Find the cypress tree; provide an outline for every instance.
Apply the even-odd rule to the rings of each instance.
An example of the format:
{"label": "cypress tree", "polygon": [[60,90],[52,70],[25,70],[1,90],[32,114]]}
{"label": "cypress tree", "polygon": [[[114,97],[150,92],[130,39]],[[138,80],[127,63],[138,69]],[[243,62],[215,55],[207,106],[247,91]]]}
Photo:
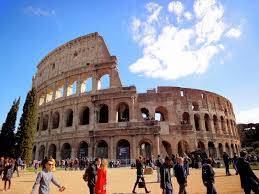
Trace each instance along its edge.
{"label": "cypress tree", "polygon": [[37,124],[37,111],[36,107],[37,107],[36,103],[37,101],[36,94],[36,90],[37,89],[33,88],[28,92],[25,103],[23,107],[23,112],[21,117],[19,126],[18,130],[16,134],[17,147],[16,152],[17,150],[17,156],[21,157],[27,164],[32,158],[32,152],[35,135]]}
{"label": "cypress tree", "polygon": [[17,115],[17,113],[19,109],[20,97],[17,101],[16,98],[13,102],[13,104],[8,113],[6,118],[5,123],[3,123],[0,136],[0,155],[3,156],[13,157],[14,155],[13,150],[14,152],[15,137],[15,133],[14,135],[16,121]]}

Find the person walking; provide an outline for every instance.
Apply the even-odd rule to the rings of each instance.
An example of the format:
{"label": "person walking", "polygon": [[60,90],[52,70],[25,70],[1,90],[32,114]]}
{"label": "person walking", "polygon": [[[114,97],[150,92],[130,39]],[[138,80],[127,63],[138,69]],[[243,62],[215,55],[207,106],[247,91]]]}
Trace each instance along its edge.
{"label": "person walking", "polygon": [[101,160],[100,158],[96,158],[94,162],[90,164],[89,165],[86,169],[83,178],[84,176],[85,181],[87,181],[87,186],[88,184],[90,194],[94,194],[95,182],[96,184],[97,176],[97,170],[100,168]]}
{"label": "person walking", "polygon": [[[10,159],[9,161],[9,158],[6,158],[5,166],[3,172],[3,176],[2,180],[4,181],[4,189],[5,191],[10,189],[11,185],[11,181],[13,170],[12,160]],[[8,188],[6,188],[7,184],[8,181]]]}
{"label": "person walking", "polygon": [[160,182],[160,168],[162,164],[162,159],[160,158],[160,154],[159,156],[158,154],[157,159],[155,163],[157,174],[157,182]]}
{"label": "person walking", "polygon": [[137,176],[137,177],[132,193],[136,193],[135,190],[138,183],[139,185],[140,179],[144,185],[145,191],[146,193],[150,193],[151,192],[147,190],[143,174],[144,169],[143,171],[143,167],[142,158],[141,156],[137,159],[136,160]]}
{"label": "person walking", "polygon": [[17,160],[14,159],[13,162],[13,175],[16,170],[17,174],[17,177],[19,177],[19,173],[18,169],[19,165],[17,161]]}
{"label": "person walking", "polygon": [[229,176],[231,175],[229,169],[229,163],[230,161],[229,156],[225,151],[223,154],[223,159],[225,167],[226,175]]}
{"label": "person walking", "polygon": [[165,160],[164,164],[162,164],[160,168],[160,172],[161,178],[160,187],[162,190],[162,194],[173,194],[173,188],[172,184],[171,177],[170,169],[172,165],[172,159],[168,157],[166,157]]}
{"label": "person walking", "polygon": [[58,187],[60,192],[64,191],[65,189],[65,187],[60,185],[58,181],[54,178],[52,171],[51,173],[54,164],[52,160],[53,159],[48,159],[46,163],[45,162],[45,166],[42,171],[38,173],[36,180],[32,188],[31,194],[33,194],[37,185],[40,184],[39,187],[39,194],[49,194],[50,192],[50,182],[51,182]]}
{"label": "person walking", "polygon": [[212,163],[212,159],[210,158],[208,158],[206,162],[203,164],[202,169],[202,178],[203,182],[207,189],[207,194],[217,194],[216,190],[214,186],[214,177],[215,173],[211,165]]}
{"label": "person walking", "polygon": [[240,154],[240,158],[237,159],[237,164],[236,164],[238,172],[240,176],[241,187],[242,187],[245,193],[246,194],[250,194],[252,189],[252,191],[256,194],[259,194],[259,188],[258,190],[259,181],[257,177],[253,172],[248,161],[246,159],[246,155],[247,155],[246,151],[241,151]]}
{"label": "person walking", "polygon": [[175,166],[174,167],[174,172],[175,176],[177,179],[177,181],[179,185],[179,194],[187,194],[186,188],[187,184],[187,177],[186,172],[184,168],[184,159],[182,157],[178,157],[180,158],[177,158],[177,162]]}
{"label": "person walking", "polygon": [[100,168],[98,169],[97,174],[97,180],[94,188],[95,194],[106,194],[107,177],[107,171],[108,161],[104,159],[101,162]]}

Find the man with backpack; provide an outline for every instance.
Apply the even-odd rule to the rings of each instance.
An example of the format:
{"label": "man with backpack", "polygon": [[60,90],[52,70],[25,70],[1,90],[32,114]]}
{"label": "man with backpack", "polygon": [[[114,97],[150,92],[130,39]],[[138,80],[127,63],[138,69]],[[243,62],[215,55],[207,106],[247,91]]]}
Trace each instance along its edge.
{"label": "man with backpack", "polygon": [[84,174],[83,177],[84,181],[87,181],[87,186],[88,184],[90,194],[94,194],[94,189],[97,178],[97,171],[99,167],[100,169],[101,160],[100,158],[96,158],[94,162],[90,164],[89,165],[86,169]]}
{"label": "man with backpack", "polygon": [[158,154],[157,159],[155,163],[156,168],[157,172],[157,182],[160,182],[160,168],[162,164],[163,163],[161,157],[160,159],[160,154],[159,156]]}
{"label": "man with backpack", "polygon": [[207,194],[217,194],[216,190],[214,186],[214,177],[215,173],[211,165],[212,163],[212,159],[210,158],[208,158],[206,162],[203,164],[202,169],[202,178],[203,182],[207,189]]}

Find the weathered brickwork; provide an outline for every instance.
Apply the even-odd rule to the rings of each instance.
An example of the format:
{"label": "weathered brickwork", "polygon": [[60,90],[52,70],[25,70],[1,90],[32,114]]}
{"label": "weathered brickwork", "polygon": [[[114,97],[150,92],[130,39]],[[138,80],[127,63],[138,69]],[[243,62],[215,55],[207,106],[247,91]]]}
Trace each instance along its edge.
{"label": "weathered brickwork", "polygon": [[[98,156],[115,160],[115,159],[128,160],[136,158],[139,154],[149,157],[159,154],[163,156],[177,153],[181,155],[199,149],[205,150],[208,154],[221,159],[223,151],[228,152],[231,156],[240,149],[240,141],[237,131],[234,112],[231,102],[225,98],[214,93],[202,90],[174,87],[158,87],[157,89],[149,90],[145,93],[137,93],[135,86],[125,87],[121,83],[117,67],[117,60],[115,56],[111,56],[103,39],[97,32],[73,40],[59,47],[50,53],[39,63],[37,72],[32,81],[37,90],[38,98],[38,122],[36,140],[33,152],[33,157],[40,160],[46,155],[51,155],[57,159],[73,158],[82,156],[93,157]],[[108,77],[109,88],[102,88],[102,81],[104,76]]]}

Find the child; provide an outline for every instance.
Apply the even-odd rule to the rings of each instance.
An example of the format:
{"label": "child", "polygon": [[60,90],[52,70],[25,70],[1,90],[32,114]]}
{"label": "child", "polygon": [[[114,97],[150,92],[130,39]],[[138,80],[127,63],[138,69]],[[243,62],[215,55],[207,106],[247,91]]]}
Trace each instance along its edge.
{"label": "child", "polygon": [[51,182],[58,187],[60,192],[64,191],[65,189],[65,187],[60,185],[57,181],[53,176],[52,171],[51,173],[54,164],[52,160],[53,159],[48,159],[47,163],[45,163],[45,168],[42,170],[43,171],[38,173],[37,177],[32,189],[31,194],[33,194],[36,186],[38,184],[40,184],[39,189],[39,194],[49,194],[50,190],[50,186],[49,183]]}

